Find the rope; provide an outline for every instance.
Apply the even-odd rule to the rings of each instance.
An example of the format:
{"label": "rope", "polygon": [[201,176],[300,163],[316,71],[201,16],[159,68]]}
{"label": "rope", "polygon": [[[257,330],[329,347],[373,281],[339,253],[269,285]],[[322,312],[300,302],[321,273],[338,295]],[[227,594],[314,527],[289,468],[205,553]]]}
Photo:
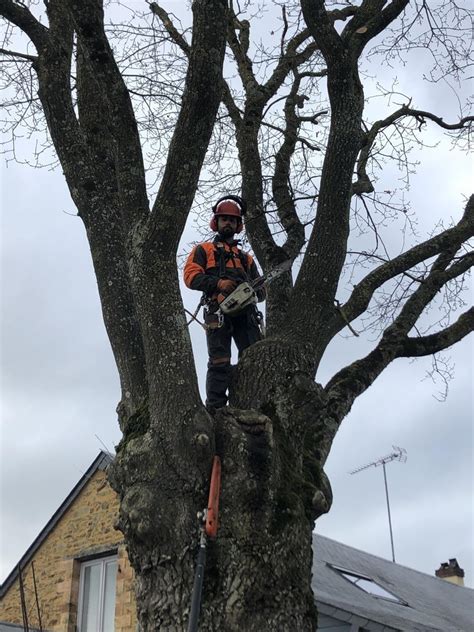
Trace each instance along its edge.
{"label": "rope", "polygon": [[205,331],[207,331],[207,327],[205,323],[201,322],[197,317],[197,313],[198,313],[201,306],[201,302],[200,302],[197,307],[194,313],[192,313],[188,310],[185,307],[184,310],[187,314],[191,316],[191,320],[190,320],[186,323],[188,327],[194,319]]}

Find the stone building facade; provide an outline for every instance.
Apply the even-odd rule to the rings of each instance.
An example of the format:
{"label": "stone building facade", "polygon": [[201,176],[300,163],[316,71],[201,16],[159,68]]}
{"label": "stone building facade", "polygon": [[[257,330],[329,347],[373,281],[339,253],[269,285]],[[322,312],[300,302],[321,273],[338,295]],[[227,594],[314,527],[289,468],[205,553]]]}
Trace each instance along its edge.
{"label": "stone building facade", "polygon": [[[77,632],[79,618],[85,614],[85,580],[80,577],[86,568],[94,567],[95,575],[99,576],[103,561],[111,561],[110,570],[115,576],[108,587],[109,601],[109,621],[113,619],[115,632],[134,632],[136,628],[136,619],[133,589],[133,570],[130,566],[121,533],[112,528],[118,509],[118,498],[107,482],[105,471],[110,459],[105,453],[101,453],[25,554],[20,562],[24,597],[24,604],[30,628],[42,628],[51,632]],[[0,591],[0,621],[24,625],[20,586],[20,575],[17,567],[5,581]],[[94,617],[95,613],[89,604],[88,617]],[[96,632],[96,623],[90,623],[91,632]],[[107,623],[98,624],[106,631]],[[115,585],[114,595],[109,594]],[[33,574],[36,582],[36,594],[33,578]]]}

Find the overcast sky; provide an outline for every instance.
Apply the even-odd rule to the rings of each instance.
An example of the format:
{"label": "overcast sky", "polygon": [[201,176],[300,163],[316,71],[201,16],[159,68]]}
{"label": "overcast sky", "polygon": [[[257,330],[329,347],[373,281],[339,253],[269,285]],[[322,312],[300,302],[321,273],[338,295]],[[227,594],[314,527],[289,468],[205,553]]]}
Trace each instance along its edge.
{"label": "overcast sky", "polygon": [[[1,419],[1,577],[3,581],[102,447],[96,434],[111,451],[120,438],[115,411],[120,394],[116,371],[102,321],[99,301],[83,226],[77,217],[60,170],[49,171],[2,163],[1,290]],[[447,402],[434,399],[443,386],[424,379],[430,360],[397,360],[355,404],[336,438],[326,469],[333,486],[334,504],[331,513],[318,522],[317,532],[390,560],[391,555],[382,468],[371,468],[351,477],[349,471],[390,452],[393,444],[407,449],[407,463],[391,463],[387,467],[397,563],[431,574],[447,558],[456,557],[466,572],[466,583],[472,587],[474,567],[473,449],[473,336],[449,351],[455,368]],[[444,142],[435,152],[423,152],[417,176],[413,178],[409,196],[420,217],[420,232],[425,239],[438,219],[459,218],[472,178],[467,158]],[[323,384],[340,367],[363,354],[375,343],[369,338],[339,337],[330,346],[318,378]],[[432,86],[420,86],[418,106],[428,110],[435,102],[447,119],[456,117],[455,97],[436,97]],[[202,329],[191,327],[201,387],[204,383],[206,355]],[[185,291],[185,303],[193,312],[199,295]],[[189,228],[182,244],[197,237]],[[411,87],[408,75],[405,88]]]}

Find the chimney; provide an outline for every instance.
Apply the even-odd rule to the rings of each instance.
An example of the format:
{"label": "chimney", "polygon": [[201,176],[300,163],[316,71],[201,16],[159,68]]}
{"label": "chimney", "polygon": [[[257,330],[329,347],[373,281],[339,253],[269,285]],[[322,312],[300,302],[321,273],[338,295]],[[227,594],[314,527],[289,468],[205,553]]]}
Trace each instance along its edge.
{"label": "chimney", "polygon": [[448,563],[441,563],[439,569],[435,571],[436,577],[443,579],[451,583],[455,584],[459,586],[464,586],[464,571],[459,565],[456,558],[451,558]]}

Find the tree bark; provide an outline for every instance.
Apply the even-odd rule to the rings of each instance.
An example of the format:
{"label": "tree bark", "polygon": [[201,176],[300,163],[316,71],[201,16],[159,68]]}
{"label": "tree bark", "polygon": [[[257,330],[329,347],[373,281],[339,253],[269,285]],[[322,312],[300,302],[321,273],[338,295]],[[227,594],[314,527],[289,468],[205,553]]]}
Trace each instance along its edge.
{"label": "tree bark", "polygon": [[[216,541],[209,544],[199,629],[211,631],[270,630],[313,632],[316,628],[317,616],[311,589],[312,531],[315,519],[328,510],[331,502],[330,488],[318,460],[316,429],[327,414],[325,392],[313,381],[314,361],[307,349],[276,339],[259,342],[245,352],[236,372],[231,403],[240,406],[221,409],[212,419],[199,409],[188,423],[177,423],[173,454],[166,438],[158,440],[151,430],[154,422],[147,407],[130,420],[110,474],[112,485],[123,492],[118,526],[125,533],[130,557],[137,576],[137,599],[140,624],[143,632],[184,630],[188,620],[196,552],[199,540],[197,513],[206,507],[211,454],[218,454],[222,461],[222,479],[220,529]],[[175,402],[168,414],[180,406]]]}

